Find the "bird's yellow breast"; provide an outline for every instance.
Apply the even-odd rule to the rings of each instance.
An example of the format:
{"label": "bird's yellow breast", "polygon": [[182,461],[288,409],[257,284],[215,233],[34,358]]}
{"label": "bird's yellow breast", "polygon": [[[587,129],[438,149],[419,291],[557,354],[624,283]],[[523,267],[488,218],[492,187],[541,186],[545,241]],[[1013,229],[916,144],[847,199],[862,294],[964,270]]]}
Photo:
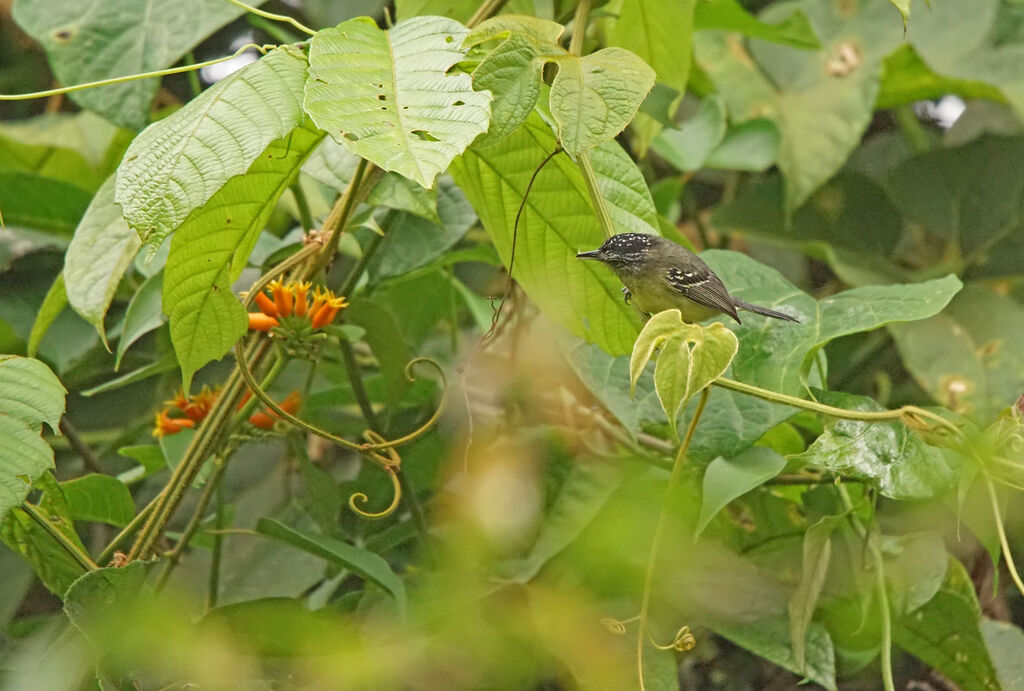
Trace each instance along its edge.
{"label": "bird's yellow breast", "polygon": [[655,314],[668,309],[679,309],[683,320],[689,323],[701,322],[722,313],[720,311],[703,306],[687,298],[674,289],[665,282],[660,280],[638,280],[633,277],[622,277],[623,282],[632,294],[631,301],[641,310],[651,314]]}

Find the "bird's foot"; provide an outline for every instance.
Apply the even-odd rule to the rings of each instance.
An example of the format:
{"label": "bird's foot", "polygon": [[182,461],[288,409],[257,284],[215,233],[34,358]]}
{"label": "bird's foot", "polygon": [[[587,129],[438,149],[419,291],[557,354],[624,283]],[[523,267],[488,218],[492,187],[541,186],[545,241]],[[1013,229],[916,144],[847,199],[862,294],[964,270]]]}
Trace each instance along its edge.
{"label": "bird's foot", "polygon": [[631,291],[627,288],[623,286],[622,291],[624,298],[625,304],[629,305],[632,297]]}

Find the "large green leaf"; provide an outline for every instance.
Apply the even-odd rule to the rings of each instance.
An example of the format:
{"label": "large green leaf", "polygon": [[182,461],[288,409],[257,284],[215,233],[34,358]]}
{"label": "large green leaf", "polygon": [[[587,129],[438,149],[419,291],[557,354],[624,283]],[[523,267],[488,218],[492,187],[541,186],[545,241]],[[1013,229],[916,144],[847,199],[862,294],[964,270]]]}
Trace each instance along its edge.
{"label": "large green leaf", "polygon": [[950,559],[945,581],[938,593],[923,607],[898,621],[893,630],[893,639],[896,645],[917,657],[955,683],[965,691],[998,691],[1011,689],[1000,684],[980,629],[981,611],[970,577],[958,561]]}
{"label": "large green leaf", "polygon": [[224,355],[247,330],[246,313],[231,289],[245,267],[250,253],[279,198],[295,178],[302,163],[323,136],[307,123],[269,145],[244,175],[233,178],[203,206],[195,211],[173,237],[165,271],[163,298],[164,312],[169,315],[171,335],[187,388],[193,373],[205,364]]}
{"label": "large green leaf", "polygon": [[[900,422],[864,422],[852,420],[827,419],[825,432],[803,453],[796,457],[807,464],[866,481],[877,487],[881,493],[895,499],[922,499],[940,495],[956,486],[957,472],[950,455],[938,448],[929,446],[917,435]],[[852,410],[873,411],[884,409],[869,398],[844,393],[820,391],[814,392],[821,403]]]}
{"label": "large green leaf", "polygon": [[758,487],[781,472],[786,463],[786,459],[772,449],[761,446],[756,446],[735,457],[728,459],[720,457],[710,462],[705,470],[702,485],[700,515],[697,522],[696,531],[699,536],[720,510],[735,499]]}
{"label": "large green leaf", "polygon": [[70,234],[78,223],[89,204],[90,194],[78,185],[24,171],[0,170],[0,208],[5,224],[55,232],[64,235]]}
{"label": "large green leaf", "polygon": [[634,0],[623,4],[617,20],[613,26],[608,39],[610,45],[622,47],[634,53],[655,70],[657,82],[670,86],[681,94],[685,91],[689,75],[691,59],[691,43],[694,21],[694,6],[700,4],[694,0],[667,3],[660,0]]}
{"label": "large green leaf", "polygon": [[271,51],[263,58],[223,79],[172,115],[151,125],[132,142],[117,173],[115,201],[122,206],[124,217],[146,244],[157,247],[167,235],[177,229],[193,210],[205,204],[230,178],[244,173],[272,141],[287,136],[302,120],[302,91],[306,76],[306,58],[298,49],[286,46]]}
{"label": "large green leaf", "polygon": [[997,294],[982,285],[972,284],[956,297],[944,312],[926,321],[890,326],[906,367],[920,384],[935,400],[952,409],[982,422],[990,421],[1003,409],[1013,404],[1024,388],[1024,355],[1018,345],[1024,341],[1024,308],[1011,298]]}
{"label": "large green leaf", "polygon": [[397,576],[386,561],[377,554],[326,536],[297,531],[273,519],[261,518],[257,525],[258,532],[329,561],[352,571],[368,581],[374,582],[393,596],[401,612],[405,611],[407,596],[404,582]]}
{"label": "large green leaf", "polygon": [[499,139],[513,132],[532,112],[541,92],[543,60],[538,57],[538,48],[535,42],[524,36],[513,34],[488,54],[473,73],[473,84],[476,89],[490,91],[494,98],[491,104],[492,117],[487,139]]}
{"label": "large green leaf", "polygon": [[423,15],[438,15],[455,18],[461,21],[467,21],[473,14],[480,4],[478,0],[396,0],[395,5],[396,17],[398,21],[404,21],[411,18]]}
{"label": "large green leaf", "polygon": [[1007,5],[996,0],[977,0],[968,5],[959,3],[936,3],[929,11],[917,13],[908,28],[907,39],[927,65],[940,75],[963,80],[987,83],[999,89],[1020,116],[1024,111],[1024,46],[1020,41],[1001,40],[999,29],[1008,20],[1000,15]]}
{"label": "large green leaf", "polygon": [[802,550],[802,565],[801,578],[789,601],[790,638],[798,670],[804,670],[806,663],[806,639],[828,571],[831,557],[831,537],[836,527],[846,518],[838,516],[825,516],[808,528],[804,536]]}
{"label": "large green leaf", "polygon": [[61,483],[61,488],[68,503],[70,518],[77,521],[90,521],[101,522],[116,526],[125,526],[135,516],[135,507],[130,493],[126,485],[115,477],[93,473]]}
{"label": "large green leaf", "polygon": [[[182,0],[173,4],[154,0],[19,0],[14,4],[13,15],[20,26],[46,49],[51,67],[61,84],[72,85],[157,70],[173,65],[187,52],[214,31],[242,13],[240,8],[222,0]],[[146,125],[151,103],[160,85],[159,79],[149,79],[75,92],[70,95],[80,105],[124,126],[140,129]]]}
{"label": "large green leaf", "polygon": [[640,105],[655,83],[655,72],[642,59],[626,49],[611,47],[581,57],[570,56],[557,59],[558,72],[551,86],[549,98],[551,113],[558,126],[558,137],[563,148],[573,159],[600,144],[611,140],[625,128],[637,113]]}
{"label": "large green leaf", "polygon": [[469,31],[457,22],[443,17],[417,17],[383,32],[368,18],[354,19],[318,33],[311,42],[309,76],[306,83],[304,107],[316,124],[354,153],[389,171],[395,171],[429,188],[435,177],[480,134],[486,131],[490,120],[490,93],[473,91],[471,78],[465,73],[448,74],[449,69],[466,56],[461,44]]}
{"label": "large green leaf", "polygon": [[115,179],[112,175],[99,189],[79,223],[65,256],[64,274],[68,300],[74,310],[95,327],[105,343],[104,317],[122,276],[142,246],[140,238],[125,222],[119,206],[114,202]]}
{"label": "large green leaf", "polygon": [[713,32],[700,32],[695,43],[698,63],[717,86],[733,118],[769,117],[775,120],[782,134],[778,164],[786,179],[785,206],[788,215],[801,205],[816,188],[837,172],[859,142],[871,119],[884,57],[898,46],[903,34],[898,23],[891,21],[892,10],[884,0],[870,0],[849,11],[838,3],[806,2],[775,3],[760,16],[765,21],[781,20],[798,8],[807,15],[823,46],[819,51],[795,51],[791,48],[759,41],[751,42],[751,56],[736,38]]}
{"label": "large green leaf", "polygon": [[44,421],[56,433],[64,409],[66,389],[46,365],[37,360],[13,356],[0,356],[0,521],[12,509],[24,501],[33,483],[48,469],[53,467],[53,449],[40,437],[39,428]]}
{"label": "large green leaf", "polygon": [[906,44],[885,59],[883,75],[879,94],[876,101],[876,110],[885,110],[917,101],[938,99],[951,94],[960,96],[965,99],[983,99],[1002,102],[1006,101],[998,88],[984,82],[948,77],[937,74],[925,63],[910,44]]}
{"label": "large green leaf", "polygon": [[1002,688],[1006,690],[1024,688],[1024,661],[1019,652],[1024,649],[1024,631],[1012,623],[982,618],[981,623],[981,632]]}
{"label": "large green leaf", "polygon": [[813,623],[808,627],[805,651],[804,665],[799,665],[796,655],[790,644],[787,619],[781,616],[754,621],[734,622],[713,622],[709,624],[716,632],[740,646],[782,667],[804,676],[814,682],[831,691],[836,690],[835,671],[835,657],[832,642],[826,629],[819,624]]}
{"label": "large green leaf", "polygon": [[101,568],[84,575],[69,588],[64,599],[64,610],[70,622],[87,636],[109,635],[121,615],[132,612],[137,606],[140,596],[147,592],[146,579],[150,565],[143,561],[134,561],[122,567]]}
{"label": "large green leaf", "polygon": [[747,12],[738,0],[710,0],[697,3],[694,19],[695,29],[700,30],[721,30],[737,32],[749,37],[778,43],[797,48],[816,49],[821,45],[805,14],[799,10],[793,11],[791,15],[776,24],[771,24],[761,21]]}
{"label": "large green leaf", "polygon": [[[516,234],[514,277],[547,315],[577,335],[595,343],[613,354],[630,353],[640,322],[637,312],[623,302],[620,284],[606,268],[574,259],[578,250],[595,248],[604,240],[581,173],[567,157],[557,154],[538,173],[525,205]],[[519,129],[501,142],[485,148],[472,147],[451,165],[451,174],[473,205],[506,266],[511,262],[515,218],[535,170],[557,147],[554,135],[538,114],[533,114]],[[591,160],[617,232],[657,232],[657,217],[650,194],[639,170],[617,144],[607,143],[591,151]]]}

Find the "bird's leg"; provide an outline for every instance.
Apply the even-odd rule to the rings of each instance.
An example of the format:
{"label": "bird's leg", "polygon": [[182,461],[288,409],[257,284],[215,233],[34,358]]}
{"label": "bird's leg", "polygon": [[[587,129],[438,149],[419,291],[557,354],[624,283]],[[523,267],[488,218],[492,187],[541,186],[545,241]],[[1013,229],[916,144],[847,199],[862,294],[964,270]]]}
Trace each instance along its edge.
{"label": "bird's leg", "polygon": [[629,305],[632,297],[632,293],[627,287],[623,287],[622,290],[624,297],[625,304]]}

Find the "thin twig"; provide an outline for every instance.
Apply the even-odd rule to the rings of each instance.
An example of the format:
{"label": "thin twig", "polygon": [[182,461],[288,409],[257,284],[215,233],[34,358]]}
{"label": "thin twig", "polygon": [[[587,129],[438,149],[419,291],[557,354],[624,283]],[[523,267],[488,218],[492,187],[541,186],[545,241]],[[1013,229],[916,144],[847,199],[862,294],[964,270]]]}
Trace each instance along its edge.
{"label": "thin twig", "polygon": [[70,421],[66,415],[60,419],[59,430],[67,439],[71,447],[82,460],[86,468],[95,473],[104,474],[109,474],[84,441],[76,428]]}

